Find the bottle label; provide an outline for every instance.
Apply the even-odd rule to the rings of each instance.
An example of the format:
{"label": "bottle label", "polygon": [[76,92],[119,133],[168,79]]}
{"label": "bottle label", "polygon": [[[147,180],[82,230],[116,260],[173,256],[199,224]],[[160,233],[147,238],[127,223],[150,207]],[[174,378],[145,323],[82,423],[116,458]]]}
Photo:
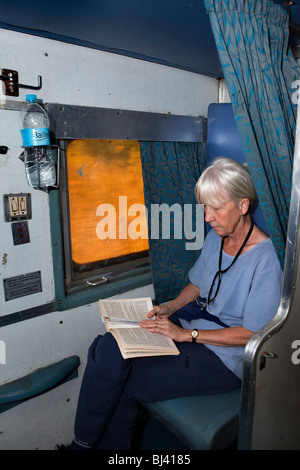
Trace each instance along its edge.
{"label": "bottle label", "polygon": [[34,129],[21,129],[21,133],[23,142],[23,147],[27,147],[42,146],[50,145],[49,130],[48,128],[38,128]]}

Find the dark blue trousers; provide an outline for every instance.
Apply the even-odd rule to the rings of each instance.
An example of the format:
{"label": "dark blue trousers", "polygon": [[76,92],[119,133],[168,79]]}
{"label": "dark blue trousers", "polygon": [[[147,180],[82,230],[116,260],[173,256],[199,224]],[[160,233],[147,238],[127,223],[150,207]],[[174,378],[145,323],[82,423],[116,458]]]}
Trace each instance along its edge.
{"label": "dark blue trousers", "polygon": [[[113,337],[109,332],[102,336],[98,336],[89,348],[87,364],[82,383],[78,404],[75,423],[75,438],[73,442],[73,447],[122,450],[130,448],[135,421],[138,411],[138,401],[151,401],[164,400],[184,396],[219,393],[237,388],[241,385],[241,381],[229,370],[215,354],[204,345],[196,343],[175,343],[180,351],[179,356],[164,356],[128,359],[124,360],[120,353],[119,348]],[[171,318],[177,323],[179,317],[189,318],[190,313],[199,315],[199,306],[194,302]]]}

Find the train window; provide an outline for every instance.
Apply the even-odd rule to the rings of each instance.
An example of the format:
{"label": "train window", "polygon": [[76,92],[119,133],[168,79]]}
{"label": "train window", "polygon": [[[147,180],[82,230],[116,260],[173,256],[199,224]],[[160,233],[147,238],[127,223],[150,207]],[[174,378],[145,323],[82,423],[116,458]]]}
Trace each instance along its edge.
{"label": "train window", "polygon": [[71,246],[73,262],[77,270],[81,270],[91,263],[113,264],[122,257],[138,255],[148,249],[147,223],[144,203],[142,173],[139,146],[137,142],[129,141],[75,140],[70,143],[67,152]]}
{"label": "train window", "polygon": [[61,206],[63,214],[63,220],[65,276],[67,292],[72,293],[84,288],[90,288],[108,282],[111,286],[111,281],[128,277],[132,271],[149,272],[148,239],[147,221],[144,197],[140,150],[138,142],[129,140],[94,140],[80,139],[65,142],[61,168]]}
{"label": "train window", "polygon": [[[153,286],[153,280],[150,265],[147,234],[147,212],[144,204],[140,149],[139,140],[155,142],[159,141],[178,142],[198,142],[200,138],[205,140],[206,132],[206,120],[189,116],[173,116],[169,119],[163,114],[124,110],[120,112],[113,109],[77,106],[46,103],[45,108],[51,119],[51,130],[53,139],[53,154],[59,164],[59,190],[53,189],[49,190],[50,213],[50,222],[53,259],[55,290],[54,308],[61,310],[89,304],[99,299],[129,291],[142,286]],[[164,228],[164,224],[158,219],[157,228]],[[167,209],[166,217],[172,216]]]}

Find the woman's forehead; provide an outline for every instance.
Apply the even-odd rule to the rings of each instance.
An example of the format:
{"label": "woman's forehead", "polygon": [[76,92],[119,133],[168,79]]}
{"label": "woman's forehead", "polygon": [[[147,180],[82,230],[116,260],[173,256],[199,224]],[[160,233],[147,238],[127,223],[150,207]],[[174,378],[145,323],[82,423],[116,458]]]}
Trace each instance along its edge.
{"label": "woman's forehead", "polygon": [[231,200],[231,199],[228,194],[225,190],[203,190],[205,191],[201,191],[201,203],[205,205],[215,206],[218,205],[222,205]]}

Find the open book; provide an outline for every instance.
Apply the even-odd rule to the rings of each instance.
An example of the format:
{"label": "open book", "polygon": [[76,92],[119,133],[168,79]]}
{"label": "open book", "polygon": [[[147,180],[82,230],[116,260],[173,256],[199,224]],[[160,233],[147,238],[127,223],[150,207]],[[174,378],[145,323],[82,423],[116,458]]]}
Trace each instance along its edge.
{"label": "open book", "polygon": [[153,307],[151,298],[135,298],[137,299],[103,300],[99,300],[100,311],[107,331],[111,332],[118,344],[122,355],[125,359],[127,358],[148,356],[169,355],[178,355],[179,351],[172,340],[158,333],[153,333],[139,326],[140,321],[146,319],[146,315]]}

